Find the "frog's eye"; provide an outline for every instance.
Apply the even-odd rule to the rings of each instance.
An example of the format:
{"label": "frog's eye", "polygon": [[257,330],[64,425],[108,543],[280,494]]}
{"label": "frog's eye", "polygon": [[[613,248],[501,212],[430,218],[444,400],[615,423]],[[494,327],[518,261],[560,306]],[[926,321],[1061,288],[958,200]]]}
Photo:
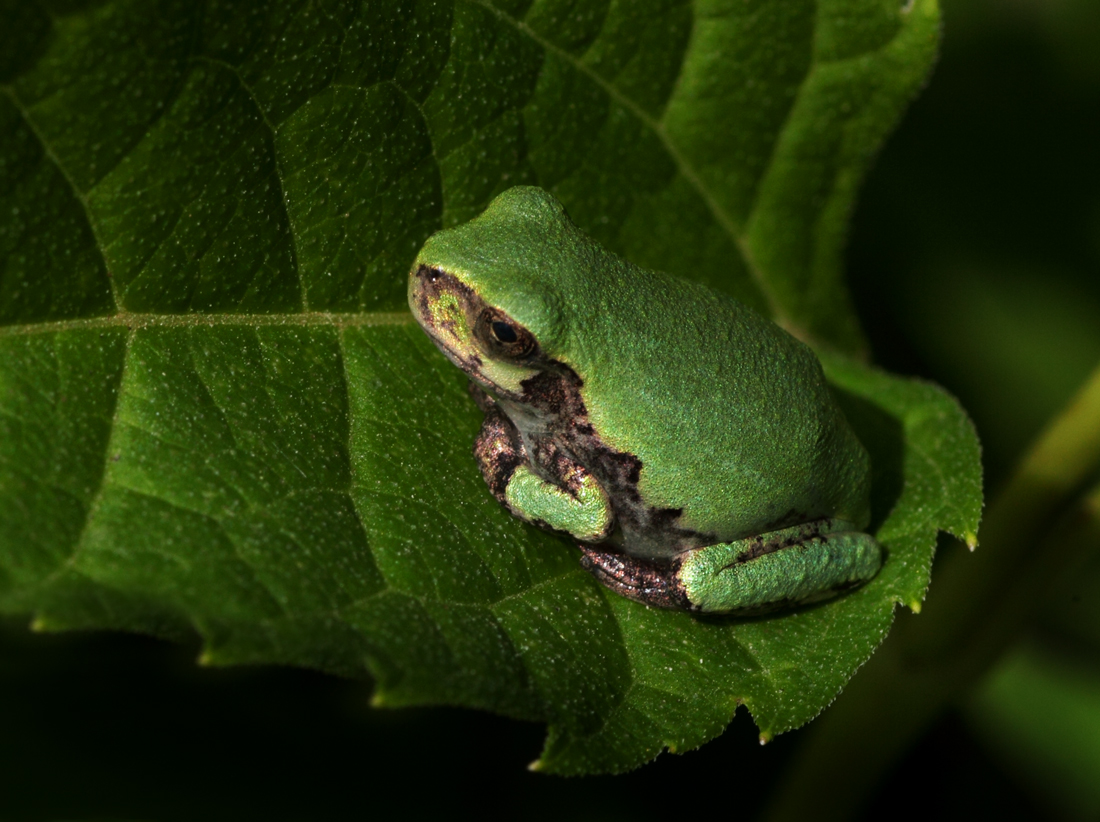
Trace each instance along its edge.
{"label": "frog's eye", "polygon": [[513,326],[500,320],[492,322],[490,326],[493,334],[501,343],[509,344],[518,341],[518,336]]}
{"label": "frog's eye", "polygon": [[474,332],[488,353],[494,357],[515,360],[527,358],[538,347],[532,334],[524,328],[499,312],[491,309],[486,309],[479,317]]}

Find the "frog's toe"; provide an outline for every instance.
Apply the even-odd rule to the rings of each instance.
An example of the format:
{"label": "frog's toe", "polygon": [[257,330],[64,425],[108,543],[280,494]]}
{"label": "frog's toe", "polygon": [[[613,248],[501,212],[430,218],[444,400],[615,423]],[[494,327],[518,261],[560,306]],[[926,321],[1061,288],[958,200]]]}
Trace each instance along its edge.
{"label": "frog's toe", "polygon": [[581,564],[604,586],[625,597],[658,608],[678,610],[694,610],[680,581],[675,562],[663,564],[631,557],[621,553],[603,550],[598,547],[581,543],[579,547],[582,551]]}

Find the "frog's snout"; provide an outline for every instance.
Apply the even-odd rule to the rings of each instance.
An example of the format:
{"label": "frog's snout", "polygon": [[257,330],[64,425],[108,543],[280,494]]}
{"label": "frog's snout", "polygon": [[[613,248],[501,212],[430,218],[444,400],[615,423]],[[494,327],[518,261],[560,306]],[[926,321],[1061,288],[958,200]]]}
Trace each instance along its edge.
{"label": "frog's snout", "polygon": [[470,298],[469,289],[456,278],[436,267],[421,265],[410,274],[408,295],[410,308],[419,325],[443,351],[457,361],[471,359],[476,353],[467,311]]}
{"label": "frog's snout", "polygon": [[408,281],[407,298],[409,306],[416,320],[423,326],[425,319],[428,315],[429,295],[430,287],[436,283],[442,274],[438,269],[420,265],[410,272]]}

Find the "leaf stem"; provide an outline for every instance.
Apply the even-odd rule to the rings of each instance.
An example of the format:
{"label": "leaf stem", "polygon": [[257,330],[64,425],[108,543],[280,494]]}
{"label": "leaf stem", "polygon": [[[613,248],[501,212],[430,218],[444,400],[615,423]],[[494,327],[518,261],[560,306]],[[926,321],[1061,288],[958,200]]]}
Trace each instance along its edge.
{"label": "leaf stem", "polygon": [[845,691],[833,708],[814,724],[781,780],[766,818],[774,822],[799,819],[851,819],[900,755],[943,710],[972,686],[1029,624],[1056,582],[1100,547],[1100,485],[1081,498],[1081,493],[1100,468],[1100,365],[1069,404],[1037,438],[985,515],[982,549],[974,555],[955,549],[943,557],[936,570],[936,580],[920,617],[902,617],[889,638]]}

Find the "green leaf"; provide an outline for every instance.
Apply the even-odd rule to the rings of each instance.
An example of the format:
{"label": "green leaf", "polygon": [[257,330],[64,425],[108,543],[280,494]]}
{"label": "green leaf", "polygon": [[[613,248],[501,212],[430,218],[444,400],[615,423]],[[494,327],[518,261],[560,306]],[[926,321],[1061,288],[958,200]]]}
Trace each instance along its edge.
{"label": "green leaf", "polygon": [[207,663],[280,662],[375,679],[379,704],[445,703],[478,707],[550,724],[541,767],[569,773],[631,769],[667,747],[685,751],[721,733],[739,702],[748,705],[766,737],[804,723],[825,707],[888,630],[895,602],[920,603],[938,528],[973,535],[981,502],[977,442],[961,408],[936,388],[884,375],[834,354],[828,370],[875,461],[875,525],[890,558],[875,582],[834,603],[764,620],[706,620],[652,610],[609,594],[580,569],[573,546],[509,517],[487,493],[469,451],[480,420],[459,374],[431,346],[404,309],[405,272],[430,232],[471,218],[501,189],[534,182],[557,194],[584,229],[636,262],[705,281],[770,314],[802,335],[854,352],[861,339],[840,280],[840,248],[855,189],[869,159],[926,75],[936,47],[937,13],[933,2],[581,3],[161,3],[115,2],[2,7],[0,60],[0,611],[33,614],[42,629],[113,628],[173,636],[200,633]]}

